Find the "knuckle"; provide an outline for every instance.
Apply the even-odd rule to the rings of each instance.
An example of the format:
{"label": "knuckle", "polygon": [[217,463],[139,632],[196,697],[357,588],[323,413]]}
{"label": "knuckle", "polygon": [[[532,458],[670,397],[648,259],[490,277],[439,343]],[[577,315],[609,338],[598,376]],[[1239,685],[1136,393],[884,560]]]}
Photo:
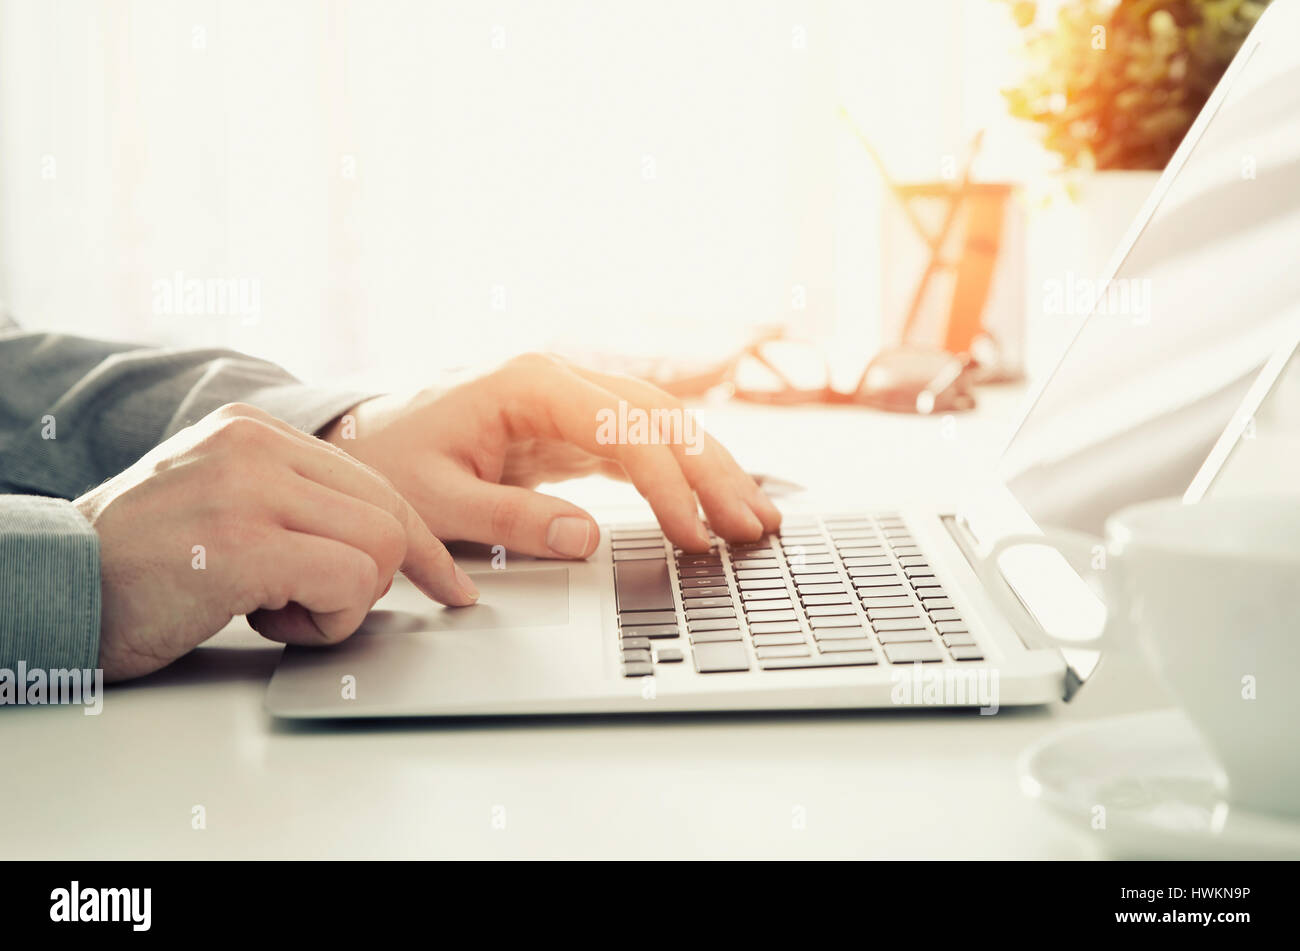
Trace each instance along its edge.
{"label": "knuckle", "polygon": [[263,411],[249,404],[237,401],[225,404],[212,412],[211,416],[221,420],[226,420],[244,417],[255,418],[260,418],[264,415]]}
{"label": "knuckle", "polygon": [[522,371],[528,373],[532,373],[552,371],[561,367],[562,363],[556,356],[536,351],[520,354],[510,359],[506,364],[506,368]]}
{"label": "knuckle", "polygon": [[258,419],[248,416],[231,416],[222,419],[213,431],[210,438],[217,445],[236,449],[260,445],[274,434],[274,430]]}

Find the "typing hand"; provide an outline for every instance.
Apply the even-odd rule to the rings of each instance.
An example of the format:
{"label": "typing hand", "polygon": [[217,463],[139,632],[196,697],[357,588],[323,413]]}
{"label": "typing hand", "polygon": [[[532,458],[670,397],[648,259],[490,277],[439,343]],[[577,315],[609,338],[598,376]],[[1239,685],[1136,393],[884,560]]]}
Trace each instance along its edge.
{"label": "typing hand", "polygon": [[242,614],[267,638],[288,643],[319,644],[338,642],[353,633],[399,569],[430,597],[449,605],[470,604],[478,594],[441,544],[388,481],[347,454],[252,407],[232,403],[172,437],[128,469],[74,502],[100,538],[102,606],[100,664],[109,680],[138,676],[166,666]]}
{"label": "typing hand", "polygon": [[713,528],[727,540],[754,540],[778,527],[781,515],[724,448],[701,430],[677,400],[652,385],[631,378],[586,371],[549,356],[525,355],[478,379],[442,393],[427,391],[412,398],[380,397],[364,402],[330,427],[323,437],[388,476],[438,537],[501,545],[524,554],[578,559],[590,555],[599,540],[593,518],[580,507],[530,490],[538,484],[597,472],[630,480],[649,503],[668,537],[687,551],[707,548],[707,534],[698,516],[697,497]]}

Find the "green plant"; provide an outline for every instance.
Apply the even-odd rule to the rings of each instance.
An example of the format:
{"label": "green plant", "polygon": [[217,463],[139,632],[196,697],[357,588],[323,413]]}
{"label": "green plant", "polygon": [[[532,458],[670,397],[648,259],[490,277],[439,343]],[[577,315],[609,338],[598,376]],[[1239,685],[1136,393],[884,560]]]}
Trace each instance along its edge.
{"label": "green plant", "polygon": [[1029,72],[1020,86],[1002,91],[1013,115],[1042,125],[1044,146],[1060,154],[1067,168],[1162,169],[1269,0],[1071,0],[1060,7],[1053,28],[1036,27],[1037,3],[1009,0],[1017,23],[1025,30]]}

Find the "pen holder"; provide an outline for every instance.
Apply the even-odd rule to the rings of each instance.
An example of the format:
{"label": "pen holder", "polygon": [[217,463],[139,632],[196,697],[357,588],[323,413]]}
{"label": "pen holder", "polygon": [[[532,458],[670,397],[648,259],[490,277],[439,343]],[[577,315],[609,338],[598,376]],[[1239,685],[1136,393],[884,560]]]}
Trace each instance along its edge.
{"label": "pen holder", "polygon": [[1017,380],[1024,374],[1025,314],[1025,218],[1023,205],[1014,186],[1003,183],[951,182],[913,183],[893,186],[896,201],[886,202],[882,224],[882,344],[940,349],[974,359],[974,382]]}

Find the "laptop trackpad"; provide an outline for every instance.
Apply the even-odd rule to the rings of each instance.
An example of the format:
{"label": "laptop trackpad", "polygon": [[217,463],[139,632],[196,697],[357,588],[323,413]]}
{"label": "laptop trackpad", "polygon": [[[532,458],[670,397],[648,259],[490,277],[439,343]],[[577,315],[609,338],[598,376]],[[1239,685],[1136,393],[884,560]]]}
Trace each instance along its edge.
{"label": "laptop trackpad", "polygon": [[367,617],[358,630],[357,634],[410,633],[425,631],[503,629],[562,626],[569,622],[568,568],[558,566],[532,569],[472,572],[468,573],[481,594],[475,606],[448,609],[431,601],[402,576],[395,577],[393,588]]}

